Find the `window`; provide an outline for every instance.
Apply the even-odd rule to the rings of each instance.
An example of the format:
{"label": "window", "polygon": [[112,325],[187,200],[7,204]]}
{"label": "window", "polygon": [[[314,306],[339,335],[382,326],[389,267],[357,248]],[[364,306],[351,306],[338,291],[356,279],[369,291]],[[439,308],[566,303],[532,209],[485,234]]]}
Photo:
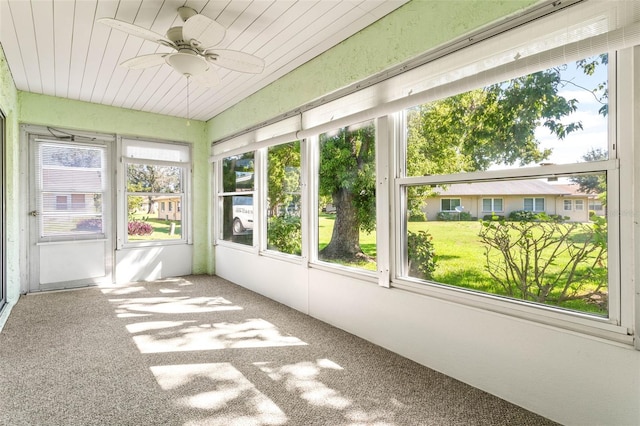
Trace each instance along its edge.
{"label": "window", "polygon": [[[400,244],[404,249],[397,285],[417,288],[414,283],[430,283],[423,291],[455,291],[457,296],[494,304],[500,301],[516,300],[531,309],[544,305],[565,313],[574,311],[615,322],[619,312],[609,308],[609,287],[618,280],[609,265],[608,248],[613,231],[606,217],[593,219],[563,216],[561,209],[582,208],[582,200],[562,200],[568,185],[588,186],[596,198],[609,195],[610,175],[617,173],[617,163],[611,159],[606,108],[607,56],[599,55],[469,91],[405,110],[404,120],[404,175],[397,180],[402,208],[399,215],[402,219]],[[586,90],[582,102],[575,101],[575,113],[568,108],[560,126],[553,107],[576,97],[571,90],[582,90],[565,82],[578,79]],[[576,121],[587,115],[595,131],[586,135]],[[584,64],[592,64],[595,72],[585,72]],[[479,213],[501,211],[502,216]],[[485,197],[484,194],[505,194],[499,197]],[[522,97],[522,90],[527,90],[527,97]],[[457,207],[461,214],[451,214]],[[412,279],[405,284],[402,277]]]}
{"label": "window", "polygon": [[222,160],[221,181],[221,190],[219,194],[219,199],[222,204],[221,231],[223,240],[250,246],[253,246],[254,214],[255,172],[255,153],[251,151],[243,154],[226,157]]}
{"label": "window", "polygon": [[324,133],[319,136],[318,193],[317,236],[318,240],[317,253],[318,260],[349,267],[376,271],[376,214],[375,125],[373,120],[355,125],[338,129],[332,132]]}
{"label": "window", "polygon": [[594,199],[589,199],[589,210],[594,210],[592,211],[601,212],[603,209],[602,201]]}
{"label": "window", "polygon": [[36,139],[35,144],[34,161],[36,185],[36,210],[39,214],[39,233],[41,242],[71,239],[91,239],[103,237],[105,215],[103,200],[108,187],[106,146],[82,144],[70,142],[60,142]]}
{"label": "window", "polygon": [[66,196],[56,196],[56,209],[59,210],[67,210],[67,203],[68,197]]}
{"label": "window", "polygon": [[300,141],[269,147],[267,151],[267,197],[268,205],[266,210],[267,218],[267,249],[294,255],[300,255],[302,247],[301,214],[301,162]]}
{"label": "window", "polygon": [[71,197],[71,208],[74,210],[83,210],[86,206],[87,202],[87,198],[85,194],[72,194]]}
{"label": "window", "polygon": [[485,212],[503,212],[503,199],[501,198],[484,198],[482,201],[482,211]]}
{"label": "window", "polygon": [[444,198],[442,199],[441,200],[441,211],[446,212],[453,212],[457,211],[456,208],[460,208],[461,204],[461,200],[458,198]]}
{"label": "window", "polygon": [[188,192],[190,165],[190,150],[188,145],[137,140],[123,140],[123,161],[126,177],[126,213],[127,221],[125,242],[135,244],[178,242],[185,242],[187,237],[185,231],[186,221],[184,215],[173,215],[167,212],[168,198],[184,203]]}
{"label": "window", "polygon": [[526,211],[537,212],[541,212],[545,211],[545,199],[543,198],[524,198],[524,205],[523,209]]}
{"label": "window", "polygon": [[578,211],[583,211],[584,209],[584,201],[582,200],[576,200],[574,201],[575,205],[575,210]]}

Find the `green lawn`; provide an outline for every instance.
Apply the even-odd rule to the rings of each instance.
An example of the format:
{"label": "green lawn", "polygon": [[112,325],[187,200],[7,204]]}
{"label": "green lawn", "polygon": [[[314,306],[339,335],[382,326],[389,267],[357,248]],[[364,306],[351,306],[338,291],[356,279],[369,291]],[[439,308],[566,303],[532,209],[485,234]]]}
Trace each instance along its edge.
{"label": "green lawn", "polygon": [[[322,250],[327,245],[331,239],[335,217],[335,215],[329,214],[320,214],[319,218],[318,237],[319,245],[318,250]],[[369,234],[364,232],[360,232],[360,245],[364,253],[375,259],[377,254],[376,239],[376,235],[375,231]],[[347,266],[355,266],[367,270],[376,271],[376,262],[363,262],[356,264],[347,264],[335,261],[332,262],[337,263],[344,264]]]}
{"label": "green lawn", "polygon": [[[486,270],[485,244],[480,241],[479,233],[482,225],[479,221],[459,222],[431,221],[429,222],[409,222],[408,227],[410,232],[427,231],[432,235],[437,261],[436,269],[433,274],[432,279],[437,282],[495,294],[504,295],[504,290],[495,284],[493,279]],[[334,215],[320,215],[319,222],[319,250],[327,245],[330,240],[334,219]],[[581,300],[576,300],[563,303],[563,307],[580,311],[607,314],[595,305]],[[361,246],[365,253],[375,258],[376,252],[375,244],[376,240],[375,233],[368,234],[361,232],[360,236]],[[556,273],[562,263],[568,263],[569,254],[559,258],[557,264],[552,266],[549,271],[550,274]],[[376,266],[373,261],[368,264],[349,265],[363,268],[369,270],[375,270]],[[575,239],[584,238],[579,234],[575,234]]]}
{"label": "green lawn", "polygon": [[[153,228],[153,233],[149,235],[128,235],[128,241],[144,241],[167,240],[181,239],[181,221],[169,221],[162,219],[155,218],[145,214],[137,214],[133,216],[134,220],[142,221],[150,224]],[[171,224],[175,223],[174,233],[171,235]]]}

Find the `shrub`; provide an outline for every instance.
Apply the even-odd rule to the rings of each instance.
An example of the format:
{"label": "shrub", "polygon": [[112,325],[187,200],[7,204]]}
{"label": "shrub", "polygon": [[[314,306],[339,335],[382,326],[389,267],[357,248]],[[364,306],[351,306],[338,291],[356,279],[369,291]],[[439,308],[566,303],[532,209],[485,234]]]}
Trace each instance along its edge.
{"label": "shrub", "polygon": [[461,213],[453,212],[439,212],[437,215],[437,220],[442,221],[471,221],[476,219],[468,212],[459,212]]}
{"label": "shrub", "polygon": [[102,232],[102,219],[97,219],[86,219],[79,221],[76,225],[76,230],[81,231]]}
{"label": "shrub", "polygon": [[416,233],[409,231],[407,240],[408,248],[409,271],[410,275],[418,278],[431,279],[433,273],[436,267],[436,257],[432,237],[427,231],[419,231]]}
{"label": "shrub", "polygon": [[479,235],[481,242],[485,244],[485,269],[508,296],[541,303],[561,304],[566,301],[582,299],[588,301],[607,291],[607,225],[604,219],[591,225],[575,223],[569,224],[550,222],[496,222],[484,221]]}
{"label": "shrub", "polygon": [[535,220],[537,214],[531,211],[521,210],[515,210],[510,213],[508,217],[510,221],[526,222],[530,222]]}
{"label": "shrub", "polygon": [[128,234],[131,235],[143,236],[153,234],[153,228],[150,223],[139,221],[129,221],[128,224]]}
{"label": "shrub", "polygon": [[462,212],[458,213],[458,220],[461,221],[470,221],[474,220],[474,219],[471,214],[472,213],[466,212]]}
{"label": "shrub", "polygon": [[446,212],[439,212],[437,215],[437,220],[440,221],[451,221],[453,220],[453,216],[450,213]]}
{"label": "shrub", "polygon": [[505,217],[504,215],[500,215],[490,214],[492,215],[487,215],[483,216],[482,220],[487,221],[502,221],[506,218]]}
{"label": "shrub", "polygon": [[284,253],[301,255],[301,217],[292,215],[276,216],[269,218],[267,232],[267,247]]}
{"label": "shrub", "polygon": [[425,213],[421,211],[419,212],[413,212],[409,214],[408,221],[411,222],[423,222],[427,221],[427,217]]}

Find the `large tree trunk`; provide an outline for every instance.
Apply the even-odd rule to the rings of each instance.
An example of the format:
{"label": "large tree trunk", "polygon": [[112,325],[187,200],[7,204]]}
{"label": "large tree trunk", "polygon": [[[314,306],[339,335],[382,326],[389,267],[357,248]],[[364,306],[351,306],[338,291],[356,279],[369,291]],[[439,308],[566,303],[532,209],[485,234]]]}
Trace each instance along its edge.
{"label": "large tree trunk", "polygon": [[350,262],[357,261],[369,260],[362,250],[359,244],[359,232],[360,224],[358,218],[357,209],[353,203],[354,195],[351,191],[342,188],[333,194],[332,198],[336,209],[336,215],[331,239],[328,245],[318,253],[321,259],[332,259],[348,261]]}

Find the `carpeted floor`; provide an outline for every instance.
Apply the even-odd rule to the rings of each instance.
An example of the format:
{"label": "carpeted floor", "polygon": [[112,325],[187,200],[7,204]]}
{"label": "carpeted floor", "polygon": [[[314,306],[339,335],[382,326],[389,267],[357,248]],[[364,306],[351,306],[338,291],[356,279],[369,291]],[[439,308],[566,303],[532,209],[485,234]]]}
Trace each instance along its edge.
{"label": "carpeted floor", "polygon": [[106,289],[95,288],[24,296],[15,306],[0,336],[0,425],[314,425],[545,425],[554,423],[514,405],[431,370],[217,277],[192,276]]}

